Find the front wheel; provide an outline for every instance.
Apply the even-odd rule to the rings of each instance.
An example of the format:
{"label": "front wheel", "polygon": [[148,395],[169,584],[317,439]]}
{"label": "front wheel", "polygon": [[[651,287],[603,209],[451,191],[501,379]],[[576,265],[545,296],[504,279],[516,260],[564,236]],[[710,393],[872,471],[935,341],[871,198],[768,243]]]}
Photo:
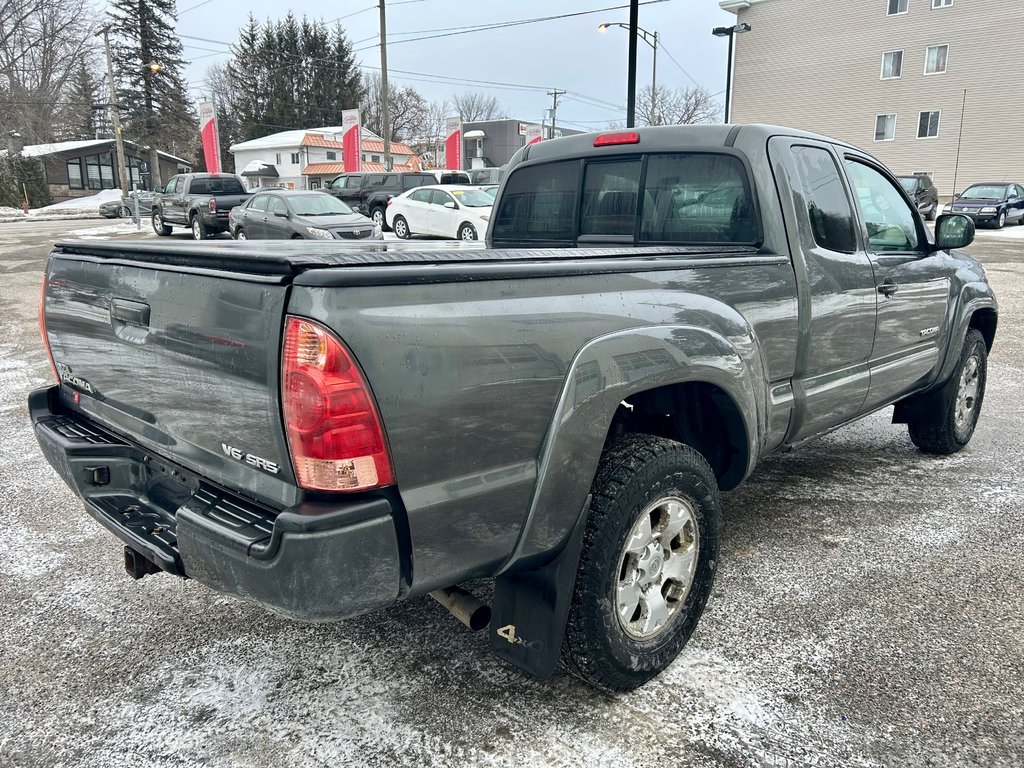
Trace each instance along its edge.
{"label": "front wheel", "polygon": [[172,228],[164,223],[162,216],[158,211],[154,211],[151,219],[153,228],[157,235],[164,236],[169,236],[172,232]]}
{"label": "front wheel", "polygon": [[937,218],[938,204],[936,203],[925,217],[926,221],[933,222]]}
{"label": "front wheel", "polygon": [[712,589],[717,564],[720,532],[720,502],[715,476],[705,459],[693,448],[668,439],[642,434],[622,435],[605,449],[592,489],[593,500],[587,518],[583,546],[560,659],[566,670],[590,684],[608,691],[630,691],[654,677],[674,660],[692,635]]}
{"label": "front wheel", "polygon": [[1005,212],[1000,212],[995,222],[995,229],[1002,229],[1005,225],[1006,220],[1006,216]]}
{"label": "front wheel", "polygon": [[386,224],[384,208],[379,207],[374,207],[371,212],[370,217],[373,222],[384,231],[389,230]]}
{"label": "front wheel", "polygon": [[960,451],[970,440],[975,430],[984,398],[987,375],[987,349],[984,337],[977,329],[970,329],[967,334],[957,366],[947,384],[936,392],[927,394],[916,412],[908,421],[909,433],[912,441],[922,452],[943,455],[949,455]]}
{"label": "front wheel", "polygon": [[243,228],[240,227],[235,230],[234,239],[240,241],[244,241],[248,239]]}
{"label": "front wheel", "polygon": [[460,227],[457,233],[457,239],[464,241],[475,241],[477,238],[477,233],[474,227],[470,224],[464,222]]}
{"label": "front wheel", "polygon": [[397,237],[401,239],[410,239],[411,233],[407,221],[401,215],[394,217],[393,224],[393,228]]}

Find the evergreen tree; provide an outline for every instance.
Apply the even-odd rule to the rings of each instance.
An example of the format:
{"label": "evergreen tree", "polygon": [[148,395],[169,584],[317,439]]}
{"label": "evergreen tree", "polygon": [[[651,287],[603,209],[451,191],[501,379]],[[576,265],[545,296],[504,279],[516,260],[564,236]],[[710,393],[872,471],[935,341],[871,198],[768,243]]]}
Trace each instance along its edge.
{"label": "evergreen tree", "polygon": [[117,89],[125,138],[178,154],[191,155],[198,126],[195,109],[188,95],[183,73],[182,45],[175,31],[176,15],[175,0],[111,0],[109,13],[111,25],[112,50],[117,80]]}
{"label": "evergreen tree", "polygon": [[55,121],[54,133],[58,141],[73,140],[84,140],[113,137],[106,110],[93,110],[94,105],[107,103],[109,99],[109,91],[105,83],[94,70],[92,62],[82,62],[71,79],[68,100]]}

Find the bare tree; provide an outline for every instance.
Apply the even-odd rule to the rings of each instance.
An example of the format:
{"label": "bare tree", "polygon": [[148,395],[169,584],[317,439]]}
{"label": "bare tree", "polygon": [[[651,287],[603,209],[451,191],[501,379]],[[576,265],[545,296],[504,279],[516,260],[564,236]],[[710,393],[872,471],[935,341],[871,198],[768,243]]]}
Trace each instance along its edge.
{"label": "bare tree", "polygon": [[59,114],[70,106],[87,107],[88,94],[79,94],[74,87],[76,78],[92,59],[95,49],[95,15],[89,0],[0,0],[0,130],[18,130],[27,143],[49,142],[59,137],[56,133]]}
{"label": "bare tree", "polygon": [[656,93],[657,97],[653,105],[657,113],[652,108],[652,92],[649,86],[639,92],[636,105],[636,119],[638,125],[690,124],[714,122],[719,116],[721,110],[709,92],[700,87],[671,89],[665,86],[659,86]]}
{"label": "bare tree", "polygon": [[[401,89],[389,82],[389,107],[390,139],[396,141],[405,141],[413,138],[424,123],[429,110],[428,102],[419,92],[409,86]],[[379,135],[383,135],[382,113],[382,85],[380,75],[376,73],[364,77],[365,94],[361,108],[362,122],[368,129]]]}
{"label": "bare tree", "polygon": [[439,102],[431,102],[427,111],[423,116],[423,121],[417,128],[409,143],[416,152],[428,165],[433,166],[437,164],[437,160],[440,155],[440,149],[444,142],[444,133],[446,118],[452,114],[452,108],[447,100]]}
{"label": "bare tree", "polygon": [[452,99],[455,109],[460,115],[463,122],[474,122],[501,119],[507,117],[506,111],[500,106],[496,97],[489,96],[476,92],[466,92],[462,94],[453,96]]}

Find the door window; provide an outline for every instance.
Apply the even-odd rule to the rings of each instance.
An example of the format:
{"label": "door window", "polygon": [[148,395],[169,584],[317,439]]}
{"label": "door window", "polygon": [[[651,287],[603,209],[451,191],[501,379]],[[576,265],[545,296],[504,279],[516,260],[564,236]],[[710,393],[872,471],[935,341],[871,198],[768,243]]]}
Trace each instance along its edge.
{"label": "door window", "polygon": [[264,194],[265,195],[257,195],[252,198],[249,207],[251,210],[264,212],[267,210],[268,196]]}
{"label": "door window", "polygon": [[443,206],[445,203],[452,202],[453,198],[445,191],[436,189],[431,191],[431,203],[435,205]]}
{"label": "door window", "polygon": [[347,178],[345,186],[346,189],[359,189],[361,185],[362,177],[360,176],[351,176]]}
{"label": "door window", "polygon": [[804,146],[792,146],[792,150],[799,182],[808,212],[811,231],[816,245],[833,251],[851,253],[856,251],[856,238],[854,229],[852,209],[841,180],[837,166],[831,154],[826,149]]}
{"label": "door window", "polygon": [[165,187],[165,194],[174,194],[179,177],[172,177]]}
{"label": "door window", "polygon": [[856,160],[846,159],[846,167],[868,235],[868,242],[874,252],[911,251],[918,249],[919,242],[915,216],[894,184],[877,170]]}
{"label": "door window", "polygon": [[271,197],[267,206],[268,213],[275,215],[279,213],[287,214],[287,207],[284,202],[280,197],[275,196]]}
{"label": "door window", "polygon": [[609,162],[591,162],[586,166],[581,212],[580,234],[613,235],[633,236],[636,218],[640,171],[640,158]]}
{"label": "door window", "polygon": [[430,203],[430,198],[431,190],[416,190],[409,194],[408,200],[420,203]]}

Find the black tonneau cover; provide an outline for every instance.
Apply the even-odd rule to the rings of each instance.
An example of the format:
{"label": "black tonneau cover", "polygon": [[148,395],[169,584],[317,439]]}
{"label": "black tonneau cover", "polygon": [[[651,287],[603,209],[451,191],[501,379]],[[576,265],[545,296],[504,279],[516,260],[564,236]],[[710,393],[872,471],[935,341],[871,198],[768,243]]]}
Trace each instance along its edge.
{"label": "black tonneau cover", "polygon": [[139,262],[267,275],[294,275],[312,269],[381,265],[402,266],[462,263],[495,263],[627,258],[650,258],[658,256],[738,256],[755,254],[757,249],[744,246],[713,245],[701,246],[501,249],[487,249],[483,243],[439,242],[392,242],[339,244],[304,241],[229,241],[210,243],[160,243],[121,240],[108,242],[82,241],[61,242],[56,245],[55,255],[82,255],[106,260]]}

